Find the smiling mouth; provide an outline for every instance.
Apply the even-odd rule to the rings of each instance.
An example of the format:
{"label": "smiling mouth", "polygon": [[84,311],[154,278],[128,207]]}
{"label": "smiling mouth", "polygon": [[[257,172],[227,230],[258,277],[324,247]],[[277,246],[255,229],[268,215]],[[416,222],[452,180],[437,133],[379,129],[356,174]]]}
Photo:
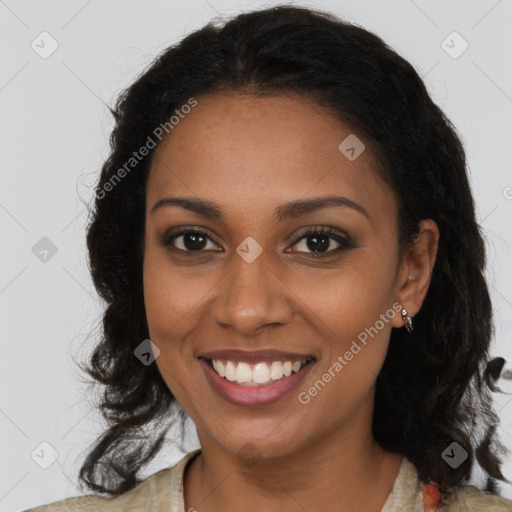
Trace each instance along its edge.
{"label": "smiling mouth", "polygon": [[292,361],[276,361],[268,362],[262,361],[251,364],[240,361],[234,361],[203,358],[207,363],[218,375],[231,382],[243,386],[266,386],[300,372],[305,367],[315,361],[314,357],[302,360]]}

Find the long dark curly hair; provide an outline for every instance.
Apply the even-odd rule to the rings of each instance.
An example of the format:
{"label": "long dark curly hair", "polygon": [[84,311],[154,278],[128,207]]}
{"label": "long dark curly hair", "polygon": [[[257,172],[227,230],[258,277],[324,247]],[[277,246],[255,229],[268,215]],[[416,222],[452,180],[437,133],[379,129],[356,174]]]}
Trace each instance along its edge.
{"label": "long dark curly hair", "polygon": [[[192,98],[199,102],[204,94],[225,91],[240,91],[257,95],[297,95],[314,101],[369,142],[380,164],[378,171],[394,192],[399,206],[399,237],[401,250],[417,236],[419,220],[430,218],[440,227],[439,247],[428,294],[414,321],[414,332],[392,328],[388,353],[377,380],[373,424],[374,437],[383,448],[403,454],[414,464],[421,479],[454,488],[468,483],[475,460],[486,471],[490,482],[504,478],[500,471],[501,455],[508,453],[495,434],[498,417],[492,408],[491,392],[496,390],[486,371],[493,330],[491,301],[484,274],[486,260],[484,239],[475,217],[475,206],[467,176],[465,151],[453,125],[431,99],[421,78],[412,66],[373,33],[321,11],[284,5],[242,14],[226,22],[214,21],[162,52],[150,66],[120,96],[111,111],[115,119],[110,155],[102,167],[87,232],[90,269],[95,287],[106,304],[101,339],[83,369],[103,388],[99,409],[109,426],[94,444],[80,470],[80,483],[99,493],[119,495],[139,484],[138,472],[162,449],[166,433],[177,417],[170,414],[176,402],[154,363],[145,367],[133,352],[149,336],[142,290],[146,183],[154,148],[128,172],[126,164],[169,118]],[[465,462],[453,470],[441,455],[455,441],[469,454]]]}

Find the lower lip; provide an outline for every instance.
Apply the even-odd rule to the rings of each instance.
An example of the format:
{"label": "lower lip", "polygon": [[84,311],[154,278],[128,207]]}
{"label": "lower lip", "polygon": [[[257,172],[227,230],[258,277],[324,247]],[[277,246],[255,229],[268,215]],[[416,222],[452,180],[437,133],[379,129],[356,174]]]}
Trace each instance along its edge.
{"label": "lower lip", "polygon": [[199,359],[200,363],[212,388],[223,398],[227,401],[235,405],[242,406],[262,406],[271,404],[280,400],[290,394],[299,384],[306,374],[314,364],[312,360],[298,372],[287,377],[284,377],[270,384],[262,386],[250,386],[242,385],[229,381],[218,374],[214,370],[205,359]]}

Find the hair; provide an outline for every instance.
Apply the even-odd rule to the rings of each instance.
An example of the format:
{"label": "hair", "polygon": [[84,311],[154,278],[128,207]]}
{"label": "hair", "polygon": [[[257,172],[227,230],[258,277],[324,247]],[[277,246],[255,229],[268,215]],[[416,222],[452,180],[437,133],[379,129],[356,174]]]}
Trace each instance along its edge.
{"label": "hair", "polygon": [[[376,441],[385,449],[403,454],[414,464],[422,481],[434,481],[448,489],[465,485],[476,460],[485,471],[491,490],[496,479],[505,480],[500,469],[500,454],[507,453],[496,434],[498,417],[493,409],[491,391],[497,391],[486,369],[491,339],[494,333],[492,306],[484,274],[486,259],[483,235],[475,217],[475,207],[468,180],[465,153],[454,126],[431,99],[421,78],[410,64],[373,33],[326,12],[284,5],[241,14],[223,23],[213,21],[162,52],[127,89],[122,92],[111,110],[116,122],[110,138],[111,151],[102,168],[87,230],[89,265],[95,287],[106,304],[101,338],[84,369],[97,383],[104,386],[99,408],[109,427],[99,436],[79,471],[80,482],[96,492],[119,495],[141,483],[136,474],[159,452],[172,421],[170,412],[176,402],[155,364],[143,366],[133,351],[149,336],[142,288],[146,183],[155,147],[136,167],[113,185],[113,178],[169,117],[192,98],[212,93],[237,92],[262,96],[290,95],[314,102],[368,142],[379,164],[377,172],[394,192],[398,206],[398,238],[401,253],[417,237],[420,220],[432,218],[441,230],[438,251],[427,296],[414,319],[414,332],[392,328],[386,359],[377,378],[372,429]],[[456,468],[449,467],[441,455],[455,441],[467,452],[467,459]],[[156,425],[143,435],[140,430],[152,423]]]}

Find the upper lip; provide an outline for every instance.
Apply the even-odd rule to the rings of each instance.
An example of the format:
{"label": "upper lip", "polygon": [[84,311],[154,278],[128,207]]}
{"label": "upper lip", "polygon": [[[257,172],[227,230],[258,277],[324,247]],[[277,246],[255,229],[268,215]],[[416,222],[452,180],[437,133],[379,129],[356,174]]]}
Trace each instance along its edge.
{"label": "upper lip", "polygon": [[308,359],[314,359],[313,355],[309,354],[301,354],[292,352],[288,352],[272,349],[266,349],[254,351],[247,351],[231,349],[224,350],[216,350],[200,354],[198,357],[215,360],[223,360],[252,363],[262,362],[283,361],[304,361]]}

